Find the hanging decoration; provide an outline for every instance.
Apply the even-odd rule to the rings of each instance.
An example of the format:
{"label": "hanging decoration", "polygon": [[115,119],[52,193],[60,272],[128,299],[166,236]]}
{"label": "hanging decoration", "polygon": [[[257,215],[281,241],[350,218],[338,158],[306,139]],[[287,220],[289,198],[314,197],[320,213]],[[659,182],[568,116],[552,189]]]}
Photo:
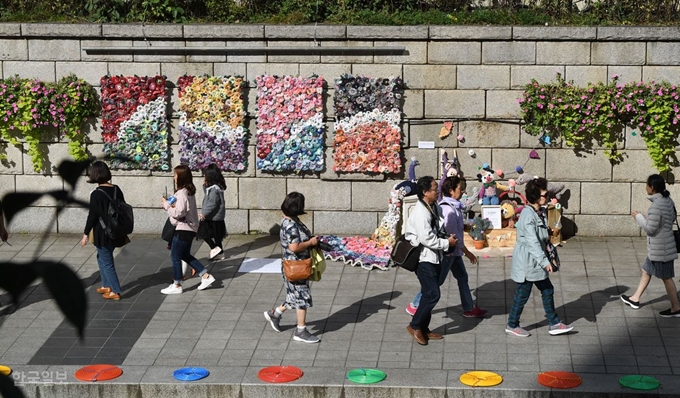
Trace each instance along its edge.
{"label": "hanging decoration", "polygon": [[335,88],[334,101],[336,117],[334,145],[334,172],[345,172],[384,173],[382,174],[398,173],[401,169],[401,102],[403,94],[402,80],[398,77],[382,78],[371,78],[346,74],[335,80]]}
{"label": "hanging decoration", "polygon": [[104,152],[111,168],[122,169],[170,170],[166,111],[167,105],[165,90],[166,77],[162,76],[147,77],[129,76],[103,76],[101,80],[102,112],[102,134],[104,141]]}
{"label": "hanging decoration", "polygon": [[302,78],[290,76],[280,77],[269,75],[264,75],[256,77],[257,91],[257,169],[275,172],[296,171],[322,171],[324,166],[323,135],[324,131],[322,94],[324,81],[319,77]]}
{"label": "hanging decoration", "polygon": [[194,76],[184,75],[178,79],[180,113],[179,126],[179,148],[180,162],[187,165],[194,170],[201,170],[213,162],[222,170],[236,172],[245,170],[247,166],[246,153],[246,139],[247,129],[244,125],[245,115],[242,93],[244,82],[241,76]]}

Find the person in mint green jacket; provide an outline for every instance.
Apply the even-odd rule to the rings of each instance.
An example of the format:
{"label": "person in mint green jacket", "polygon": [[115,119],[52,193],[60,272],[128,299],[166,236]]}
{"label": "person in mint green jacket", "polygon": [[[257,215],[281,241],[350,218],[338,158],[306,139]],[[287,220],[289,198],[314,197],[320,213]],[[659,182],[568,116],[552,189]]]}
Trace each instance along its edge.
{"label": "person in mint green jacket", "polygon": [[527,337],[531,334],[521,327],[519,322],[522,311],[529,298],[534,284],[541,292],[543,305],[549,324],[549,334],[556,335],[566,333],[572,330],[573,326],[562,323],[555,310],[554,301],[554,288],[549,278],[549,273],[556,271],[549,261],[546,248],[549,241],[549,229],[547,225],[547,218],[543,208],[548,202],[547,180],[543,178],[536,178],[527,182],[525,196],[528,204],[521,213],[520,218],[516,225],[517,238],[513,254],[511,279],[517,283],[517,287],[505,331],[512,336]]}

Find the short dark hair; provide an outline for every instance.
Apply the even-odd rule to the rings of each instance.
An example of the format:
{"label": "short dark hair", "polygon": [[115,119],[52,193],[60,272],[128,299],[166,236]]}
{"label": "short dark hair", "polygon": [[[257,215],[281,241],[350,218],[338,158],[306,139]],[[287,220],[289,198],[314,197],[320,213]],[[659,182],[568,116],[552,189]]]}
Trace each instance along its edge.
{"label": "short dark hair", "polygon": [[666,190],[666,184],[664,179],[661,175],[657,174],[651,174],[647,179],[647,185],[653,189],[656,193],[660,193],[663,197],[667,197],[671,194]]}
{"label": "short dark hair", "polygon": [[539,202],[541,195],[541,191],[543,190],[547,191],[547,187],[548,181],[542,177],[537,177],[539,178],[534,178],[527,182],[525,192],[527,203],[534,204]]}
{"label": "short dark hair", "polygon": [[177,185],[176,189],[179,190],[185,188],[189,192],[188,196],[194,196],[196,192],[196,188],[193,183],[192,174],[190,168],[186,165],[181,165],[175,166],[174,172],[177,176]]}
{"label": "short dark hair", "polygon": [[449,192],[456,189],[460,185],[465,183],[466,181],[465,179],[458,176],[450,176],[446,178],[442,184],[441,191],[443,196],[451,197],[450,196]]}
{"label": "short dark hair", "polygon": [[203,169],[203,171],[206,182],[206,187],[209,187],[213,185],[218,185],[222,190],[226,190],[226,185],[225,180],[219,168],[216,164],[212,163]]}
{"label": "short dark hair", "polygon": [[89,178],[87,182],[100,184],[109,182],[112,178],[110,170],[106,163],[102,161],[95,161],[89,166],[88,176]]}
{"label": "short dark hair", "polygon": [[304,210],[305,206],[305,199],[304,195],[298,192],[290,192],[285,198],[281,206],[281,210],[287,217],[296,218],[300,215],[306,214]]}
{"label": "short dark hair", "polygon": [[424,196],[425,192],[426,192],[430,190],[432,186],[431,185],[434,180],[434,177],[430,176],[423,176],[417,180],[417,197],[422,200]]}

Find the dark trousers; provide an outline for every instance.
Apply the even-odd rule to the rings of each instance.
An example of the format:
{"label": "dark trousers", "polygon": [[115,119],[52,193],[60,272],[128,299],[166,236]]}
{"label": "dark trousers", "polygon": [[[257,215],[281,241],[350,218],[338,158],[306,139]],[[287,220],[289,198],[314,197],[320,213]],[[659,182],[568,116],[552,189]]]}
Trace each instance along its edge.
{"label": "dark trousers", "polygon": [[441,270],[441,265],[427,262],[421,262],[418,266],[416,273],[421,285],[421,290],[422,296],[417,310],[412,319],[410,324],[413,329],[418,329],[426,333],[429,329],[432,313],[440,298],[440,289],[439,282]]}
{"label": "dark trousers", "polygon": [[534,284],[541,292],[543,305],[547,320],[551,326],[560,323],[559,317],[556,313],[554,303],[554,288],[549,278],[539,281],[526,281],[517,284],[517,288],[514,296],[513,303],[508,320],[508,327],[515,328],[519,326],[519,321],[525,305],[529,298]]}
{"label": "dark trousers", "polygon": [[188,263],[190,267],[194,269],[199,276],[203,276],[207,271],[200,261],[191,255],[191,248],[193,239],[185,240],[180,239],[176,234],[173,238],[171,245],[171,259],[173,271],[173,278],[176,284],[180,284],[183,279],[181,262],[184,261]]}

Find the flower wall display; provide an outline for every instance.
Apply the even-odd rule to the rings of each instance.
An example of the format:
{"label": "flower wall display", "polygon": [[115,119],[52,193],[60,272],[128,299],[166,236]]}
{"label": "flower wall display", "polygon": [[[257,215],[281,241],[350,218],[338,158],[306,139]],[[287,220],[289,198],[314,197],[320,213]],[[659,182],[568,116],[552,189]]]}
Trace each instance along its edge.
{"label": "flower wall display", "polygon": [[247,168],[246,151],[246,138],[247,130],[244,126],[245,114],[242,92],[244,81],[242,77],[234,76],[198,77],[185,75],[178,79],[180,113],[179,128],[180,162],[187,164],[194,170],[201,170],[213,162],[224,171],[243,171]]}
{"label": "flower wall display", "polygon": [[104,76],[101,80],[102,108],[103,112],[102,133],[104,141],[104,151],[111,167],[117,169],[141,169],[170,171],[167,120],[166,112],[167,104],[165,89],[166,78],[162,76],[147,77],[129,76]]}
{"label": "flower wall display", "polygon": [[335,80],[334,101],[336,112],[334,147],[334,172],[398,173],[401,169],[401,102],[403,94],[402,81],[400,77],[384,78],[371,78],[346,74]]}
{"label": "flower wall display", "polygon": [[257,91],[257,169],[276,172],[293,171],[322,171],[324,166],[323,131],[324,133],[322,96],[324,80],[319,77],[302,78],[290,76],[280,77],[269,75],[264,75],[256,77]]}

